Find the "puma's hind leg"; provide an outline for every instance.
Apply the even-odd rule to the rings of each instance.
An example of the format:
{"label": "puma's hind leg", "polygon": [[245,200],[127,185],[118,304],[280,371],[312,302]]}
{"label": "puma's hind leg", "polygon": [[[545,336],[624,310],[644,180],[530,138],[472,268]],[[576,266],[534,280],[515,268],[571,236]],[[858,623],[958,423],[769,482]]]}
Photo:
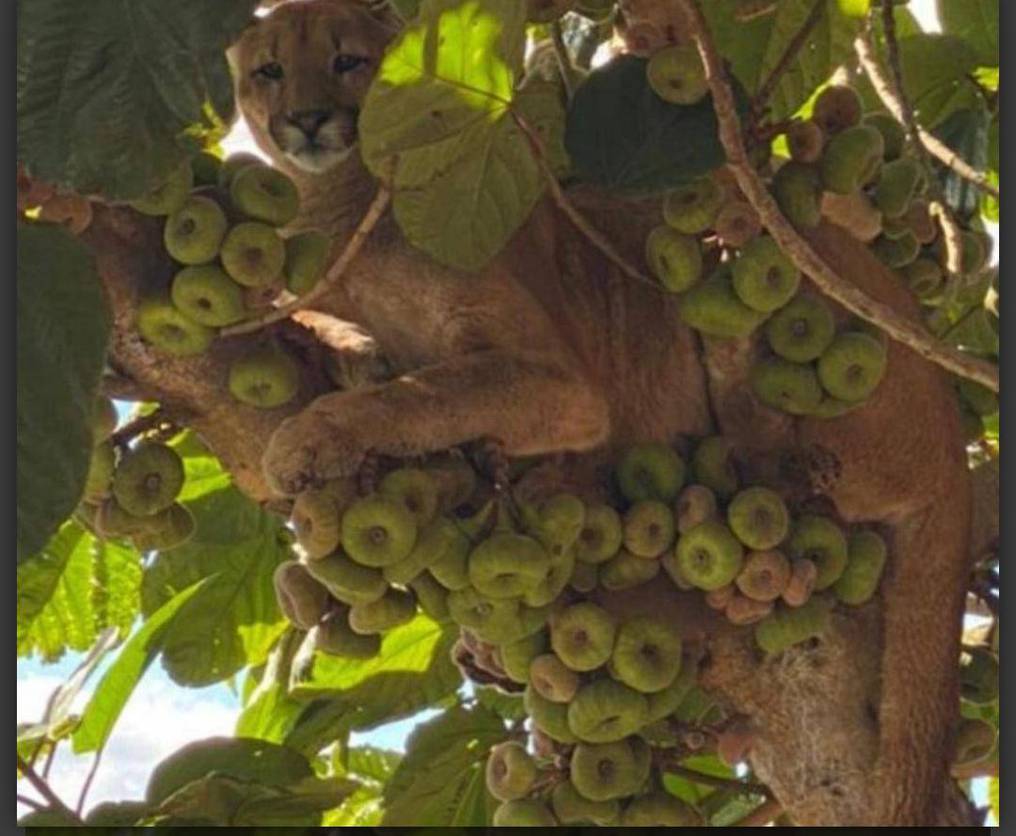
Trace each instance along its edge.
{"label": "puma's hind leg", "polygon": [[497,438],[508,455],[523,456],[570,450],[588,450],[606,441],[609,433],[609,411],[604,398],[580,373],[544,356],[530,356],[498,350],[476,352],[413,372],[387,383],[321,396],[298,414],[284,421],[273,435],[261,463],[271,486],[283,494],[293,495],[310,485],[355,473],[369,451],[403,458],[440,450],[483,437]]}

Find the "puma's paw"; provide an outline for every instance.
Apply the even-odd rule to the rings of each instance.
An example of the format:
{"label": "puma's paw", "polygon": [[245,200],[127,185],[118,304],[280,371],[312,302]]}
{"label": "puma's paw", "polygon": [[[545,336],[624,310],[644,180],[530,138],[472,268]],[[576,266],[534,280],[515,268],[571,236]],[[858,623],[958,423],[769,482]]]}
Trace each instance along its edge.
{"label": "puma's paw", "polygon": [[[304,413],[285,420],[272,435],[262,460],[262,468],[270,487],[279,493],[292,496],[330,480],[355,475],[367,452],[357,439],[339,430],[320,423],[321,417],[313,413]],[[308,418],[317,420],[308,423]]]}

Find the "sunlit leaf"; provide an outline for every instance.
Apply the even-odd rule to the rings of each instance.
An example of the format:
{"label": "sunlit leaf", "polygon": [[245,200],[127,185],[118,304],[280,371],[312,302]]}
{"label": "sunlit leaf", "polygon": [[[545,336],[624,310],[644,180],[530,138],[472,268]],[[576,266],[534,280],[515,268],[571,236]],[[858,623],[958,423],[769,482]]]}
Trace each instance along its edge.
{"label": "sunlit leaf", "polygon": [[406,753],[384,790],[384,824],[391,826],[441,826],[460,827],[489,825],[494,802],[485,787],[484,766],[490,748],[507,737],[507,731],[502,718],[482,707],[471,709],[455,707],[416,728],[407,741]]}
{"label": "sunlit leaf", "polygon": [[135,687],[161,649],[167,632],[186,603],[195,597],[206,581],[202,580],[181,591],[154,612],[122,648],[117,658],[103,676],[83,713],[81,723],[73,735],[73,748],[76,753],[95,751],[103,747]]}

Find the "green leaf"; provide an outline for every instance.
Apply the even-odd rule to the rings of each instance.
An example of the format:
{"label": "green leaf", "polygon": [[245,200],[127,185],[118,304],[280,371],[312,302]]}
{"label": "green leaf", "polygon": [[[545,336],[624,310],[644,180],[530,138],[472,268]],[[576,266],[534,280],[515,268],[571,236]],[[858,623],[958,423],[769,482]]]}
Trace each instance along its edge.
{"label": "green leaf", "polygon": [[473,133],[475,139],[453,165],[439,172],[423,186],[396,191],[393,204],[395,218],[410,242],[443,264],[466,271],[478,270],[500,251],[531,212],[544,189],[544,180],[525,135],[509,116],[480,133]]}
{"label": "green leaf", "polygon": [[521,695],[515,694],[507,694],[494,687],[482,686],[475,688],[477,702],[507,720],[518,720],[527,717]]}
{"label": "green leaf", "polygon": [[60,226],[19,221],[17,229],[17,559],[19,563],[38,552],[81,500],[93,443],[91,425],[94,399],[104,362],[112,318],[89,251]]}
{"label": "green leaf", "polygon": [[1000,786],[998,777],[990,777],[988,785],[988,798],[991,811],[996,823],[1000,822]]}
{"label": "green leaf", "polygon": [[973,48],[981,65],[992,67],[999,67],[999,14],[1000,0],[937,0],[936,4],[942,29],[945,34],[958,36]]}
{"label": "green leaf", "polygon": [[246,666],[264,662],[272,645],[287,627],[279,610],[272,581],[273,569],[291,554],[281,520],[269,515],[233,487],[211,491],[185,503],[195,517],[196,531],[190,542],[169,551],[158,553],[145,573],[142,584],[142,611],[148,615],[176,592],[202,578],[216,575],[186,607],[183,615],[166,638],[162,664],[175,682],[195,687],[225,680]]}
{"label": "green leaf", "polygon": [[184,463],[185,481],[177,500],[181,502],[189,502],[208,494],[228,487],[231,483],[231,476],[222,466],[218,459],[214,456],[193,432],[188,430],[178,436],[170,444],[181,457]]}
{"label": "green leaf", "polygon": [[[974,107],[961,109],[951,114],[934,132],[938,138],[976,169],[983,170],[987,164],[989,133],[991,115],[981,102]],[[978,211],[980,195],[978,187],[948,168],[939,167],[939,177],[947,204],[962,217],[968,217]]]}
{"label": "green leaf", "polygon": [[379,788],[375,786],[362,786],[353,793],[339,806],[325,813],[322,820],[322,826],[329,827],[364,827],[380,825],[383,817],[382,797]]}
{"label": "green leaf", "polygon": [[[750,93],[757,93],[785,54],[791,42],[807,19],[814,4],[813,0],[785,0],[777,5],[775,12],[747,22],[738,21],[735,15],[738,0],[715,0],[702,7],[719,50],[730,64],[734,75]],[[824,12],[772,92],[769,102],[771,120],[781,120],[794,114],[809,98],[853,52],[853,40],[860,30],[870,0],[826,0]]]}
{"label": "green leaf", "polygon": [[122,545],[98,540],[74,520],[65,523],[39,554],[20,564],[17,571],[17,651],[19,656],[30,656],[36,653],[46,662],[57,661],[66,650],[88,651],[101,630],[113,626],[120,636],[126,636],[139,610],[140,554]]}
{"label": "green leaf", "polygon": [[144,624],[123,647],[117,658],[103,676],[86,707],[79,726],[73,736],[73,749],[75,753],[97,751],[103,747],[132,692],[160,650],[167,631],[173,624],[177,615],[200,590],[206,581],[201,581],[180,592],[151,615]]}
{"label": "green leaf", "polygon": [[461,675],[450,657],[450,649],[456,638],[456,631],[444,628],[423,614],[418,614],[412,621],[385,634],[379,655],[363,662],[316,652],[294,662],[290,684],[290,694],[299,700],[338,695],[350,706],[367,709],[370,725],[378,725],[411,714],[457,691],[462,682]]}
{"label": "green leaf", "polygon": [[18,153],[31,175],[86,194],[99,193],[110,199],[130,199],[151,190],[206,139],[220,136],[234,116],[232,84],[224,52],[229,43],[251,19],[257,0],[175,0],[92,0],[85,5],[58,0],[32,0],[18,15],[17,86]]}
{"label": "green leaf", "polygon": [[[590,73],[576,91],[567,118],[565,143],[576,177],[605,188],[638,194],[659,193],[702,175],[724,163],[725,157],[718,139],[716,118],[709,95],[695,105],[685,106],[666,103],[652,91],[646,78],[646,59],[623,54]],[[735,92],[741,104],[747,103],[739,87]]]}
{"label": "green leaf", "polygon": [[517,75],[521,73],[525,30],[525,6],[512,0],[424,0],[417,20],[405,29],[386,54],[362,108],[358,124],[364,161],[377,176],[385,176],[389,164],[398,156],[394,182],[398,186],[422,185],[474,147],[473,137],[505,115]]}
{"label": "green leaf", "polygon": [[85,818],[85,824],[90,827],[101,827],[105,828],[120,827],[131,827],[148,813],[148,805],[141,801],[121,801],[119,802],[102,802],[91,809]]}
{"label": "green leaf", "polygon": [[390,826],[447,826],[460,827],[489,825],[493,801],[485,787],[484,766],[490,747],[508,738],[504,720],[482,706],[472,709],[454,707],[416,728],[407,741],[406,753],[384,790],[384,824]]}
{"label": "green leaf", "polygon": [[[898,44],[904,84],[919,123],[930,131],[957,111],[978,106],[983,103],[977,85],[970,77],[978,65],[977,56],[973,48],[960,38],[941,34],[923,33],[899,39]],[[881,109],[881,103],[866,77],[862,75],[855,84],[867,110]],[[883,68],[887,71],[884,58],[880,58]]]}
{"label": "green leaf", "polygon": [[356,789],[355,783],[340,778],[318,779],[312,776],[289,786],[269,785],[216,772],[192,781],[177,790],[161,804],[155,814],[148,819],[149,823],[182,826],[204,824],[223,826],[247,826],[272,827],[315,826],[321,823],[321,813],[338,805]]}
{"label": "green leaf", "polygon": [[288,696],[288,683],[292,658],[298,647],[303,634],[292,628],[285,632],[269,655],[260,681],[252,692],[237,720],[234,734],[239,737],[256,738],[281,744],[306,706]]}
{"label": "green leaf", "polygon": [[[696,782],[693,778],[666,772],[663,777],[664,786],[668,792],[697,807],[706,799],[712,795],[718,790],[713,786]],[[733,770],[714,755],[692,755],[682,760],[680,765],[688,769],[711,777],[734,778],[735,774]]]}
{"label": "green leaf", "polygon": [[525,6],[510,0],[426,0],[417,19],[389,49],[364,104],[358,124],[365,163],[378,176],[391,180],[396,188],[393,213],[411,243],[445,265],[468,271],[478,270],[501,250],[532,210],[544,187],[528,141],[509,114],[516,77],[521,73],[525,31]]}
{"label": "green leaf", "polygon": [[214,737],[187,744],[159,763],[152,772],[146,791],[146,802],[157,806],[187,784],[205,777],[213,772],[266,785],[286,785],[314,775],[305,757],[292,749],[265,741],[240,738]]}
{"label": "green leaf", "polygon": [[397,768],[403,757],[401,753],[366,745],[347,748],[343,753],[345,762],[346,771],[353,776],[370,780],[383,784],[388,781]]}

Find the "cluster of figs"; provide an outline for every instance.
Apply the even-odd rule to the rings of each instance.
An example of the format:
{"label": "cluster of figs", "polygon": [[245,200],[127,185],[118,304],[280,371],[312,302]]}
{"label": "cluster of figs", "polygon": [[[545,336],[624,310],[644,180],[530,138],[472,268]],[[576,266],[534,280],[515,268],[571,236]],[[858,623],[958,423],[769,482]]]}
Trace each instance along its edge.
{"label": "cluster of figs", "polygon": [[118,417],[115,406],[109,398],[100,395],[96,399],[93,414],[93,447],[82,496],[74,515],[83,525],[102,539],[128,539],[139,552],[172,548],[186,542],[194,532],[195,521],[186,506],[177,501],[185,482],[185,471],[181,457],[172,447],[153,438],[142,439],[132,446],[117,443],[113,436]]}
{"label": "cluster of figs", "polygon": [[[171,356],[195,356],[208,350],[220,330],[257,316],[282,296],[299,297],[310,291],[322,277],[329,253],[329,238],[312,230],[284,237],[279,231],[297,217],[300,203],[296,187],[288,176],[247,153],[237,153],[224,160],[203,151],[174,171],[172,175],[151,193],[128,204],[144,215],[164,217],[163,246],[177,269],[167,287],[145,295],[138,304],[136,326],[142,338],[156,350]],[[239,402],[266,410],[286,404],[297,394],[300,377],[296,361],[276,342],[267,341],[230,365],[228,389]]]}
{"label": "cluster of figs", "polygon": [[[759,653],[770,658],[822,634],[836,602],[860,606],[875,596],[888,552],[880,533],[864,526],[849,529],[831,517],[792,511],[778,493],[762,485],[742,485],[726,438],[712,435],[689,445],[687,460],[668,444],[653,442],[631,446],[617,462],[609,488],[610,502],[586,502],[569,492],[526,503],[508,492],[487,492],[464,457],[391,469],[366,496],[341,481],[299,494],[290,517],[301,555],[278,566],[274,580],[280,607],[292,623],[305,632],[306,651],[363,659],[379,654],[384,634],[423,612],[438,621],[456,624],[473,665],[506,691],[521,692],[539,754],[515,740],[492,749],[487,769],[489,791],[501,802],[493,821],[502,826],[568,823],[677,826],[698,823],[698,813],[662,789],[651,751],[674,718],[700,720],[712,704],[696,683],[696,666],[666,612],[616,614],[606,604],[612,592],[662,582],[702,596],[735,625],[750,625]],[[547,771],[543,766],[563,758],[567,768]]]}
{"label": "cluster of figs", "polygon": [[[650,270],[665,289],[679,295],[680,314],[687,324],[710,338],[745,339],[762,327],[764,332],[749,381],[760,402],[793,415],[834,419],[866,403],[886,373],[887,346],[885,337],[862,321],[844,321],[815,291],[802,287],[802,273],[763,229],[759,217],[725,167],[670,191],[662,204],[663,222],[648,234],[645,251]],[[824,218],[838,224],[865,243],[880,260],[895,271],[923,304],[935,305],[947,290],[947,253],[939,227],[931,213],[923,164],[907,152],[903,127],[886,112],[864,114],[860,95],[848,85],[831,85],[817,95],[810,118],[791,121],[783,137],[788,155],[765,160],[774,169],[769,187],[784,215],[799,229],[815,228]],[[694,104],[709,92],[704,70],[694,45],[673,45],[654,52],[646,66],[650,87],[667,102]],[[972,383],[958,384],[962,408],[973,437],[982,434],[981,419],[998,409],[989,390]],[[991,251],[991,240],[982,230],[963,229],[961,237],[962,274],[976,274],[984,268]]]}

